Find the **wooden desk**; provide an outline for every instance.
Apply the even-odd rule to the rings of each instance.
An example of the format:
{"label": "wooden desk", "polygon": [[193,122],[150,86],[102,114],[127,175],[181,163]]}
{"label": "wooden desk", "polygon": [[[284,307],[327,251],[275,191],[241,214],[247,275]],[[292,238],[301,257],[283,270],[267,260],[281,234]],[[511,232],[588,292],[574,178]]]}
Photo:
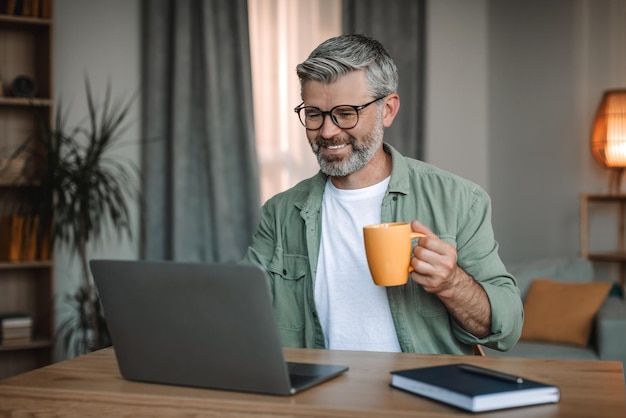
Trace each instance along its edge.
{"label": "wooden desk", "polygon": [[400,369],[458,362],[462,361],[488,367],[557,385],[561,388],[561,403],[490,412],[484,415],[490,418],[501,417],[626,417],[626,398],[622,366],[620,362],[558,360],[379,353],[294,349],[285,349],[288,360],[318,362],[349,365],[350,371],[335,379],[291,397],[270,396],[130,382],[120,378],[113,350],[109,348],[0,381],[0,417],[25,416],[100,417],[170,417],[174,416],[197,417],[201,416],[220,417],[226,416],[285,417],[434,417],[469,416],[469,413],[389,387],[390,371]]}

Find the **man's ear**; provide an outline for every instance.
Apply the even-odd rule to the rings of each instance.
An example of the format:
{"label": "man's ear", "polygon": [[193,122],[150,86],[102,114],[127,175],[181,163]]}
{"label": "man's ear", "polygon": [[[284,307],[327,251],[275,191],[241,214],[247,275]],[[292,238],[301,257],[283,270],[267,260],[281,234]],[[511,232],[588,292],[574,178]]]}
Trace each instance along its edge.
{"label": "man's ear", "polygon": [[391,126],[394,119],[397,114],[400,107],[400,96],[395,92],[386,97],[384,106],[383,107],[383,117],[382,122],[384,127],[387,128]]}

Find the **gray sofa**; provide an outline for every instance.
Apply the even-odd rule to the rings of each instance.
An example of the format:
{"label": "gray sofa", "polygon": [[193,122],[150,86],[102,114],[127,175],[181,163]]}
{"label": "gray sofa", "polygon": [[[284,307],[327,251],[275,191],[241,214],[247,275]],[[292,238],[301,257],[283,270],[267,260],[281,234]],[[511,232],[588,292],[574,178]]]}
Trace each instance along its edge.
{"label": "gray sofa", "polygon": [[[485,355],[496,356],[531,357],[546,358],[597,360],[615,360],[624,362],[626,369],[626,300],[612,292],[602,306],[596,317],[589,344],[586,348],[571,345],[524,341],[520,341],[514,348],[507,352],[501,352],[484,347]],[[538,278],[548,278],[560,281],[577,282],[588,282],[593,280],[594,274],[592,262],[581,258],[575,258],[569,259],[562,258],[541,260],[508,267],[510,272],[517,278],[523,299],[533,279]]]}

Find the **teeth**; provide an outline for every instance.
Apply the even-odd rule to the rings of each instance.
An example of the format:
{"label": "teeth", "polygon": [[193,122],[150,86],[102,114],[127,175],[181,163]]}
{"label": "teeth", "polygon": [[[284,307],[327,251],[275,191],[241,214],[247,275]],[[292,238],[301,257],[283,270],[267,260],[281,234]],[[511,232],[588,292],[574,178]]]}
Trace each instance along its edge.
{"label": "teeth", "polygon": [[339,149],[345,147],[345,145],[335,145],[333,146],[329,146],[326,148],[333,150]]}

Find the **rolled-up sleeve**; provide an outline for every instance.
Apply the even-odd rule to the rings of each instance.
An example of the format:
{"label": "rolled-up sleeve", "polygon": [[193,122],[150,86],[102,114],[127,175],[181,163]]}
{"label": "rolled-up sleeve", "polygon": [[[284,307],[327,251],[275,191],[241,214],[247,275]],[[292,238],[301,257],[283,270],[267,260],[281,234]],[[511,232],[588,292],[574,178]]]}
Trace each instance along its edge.
{"label": "rolled-up sleeve", "polygon": [[456,336],[463,342],[485,345],[491,348],[503,351],[510,349],[516,344],[521,334],[523,322],[523,306],[519,290],[514,276],[507,271],[498,254],[498,244],[495,240],[491,222],[491,204],[489,195],[478,187],[472,191],[475,195],[467,211],[465,219],[459,223],[460,227],[457,236],[457,245],[458,265],[482,285],[488,297],[491,308],[491,334],[484,338],[478,338],[470,334],[456,323],[453,327]]}

